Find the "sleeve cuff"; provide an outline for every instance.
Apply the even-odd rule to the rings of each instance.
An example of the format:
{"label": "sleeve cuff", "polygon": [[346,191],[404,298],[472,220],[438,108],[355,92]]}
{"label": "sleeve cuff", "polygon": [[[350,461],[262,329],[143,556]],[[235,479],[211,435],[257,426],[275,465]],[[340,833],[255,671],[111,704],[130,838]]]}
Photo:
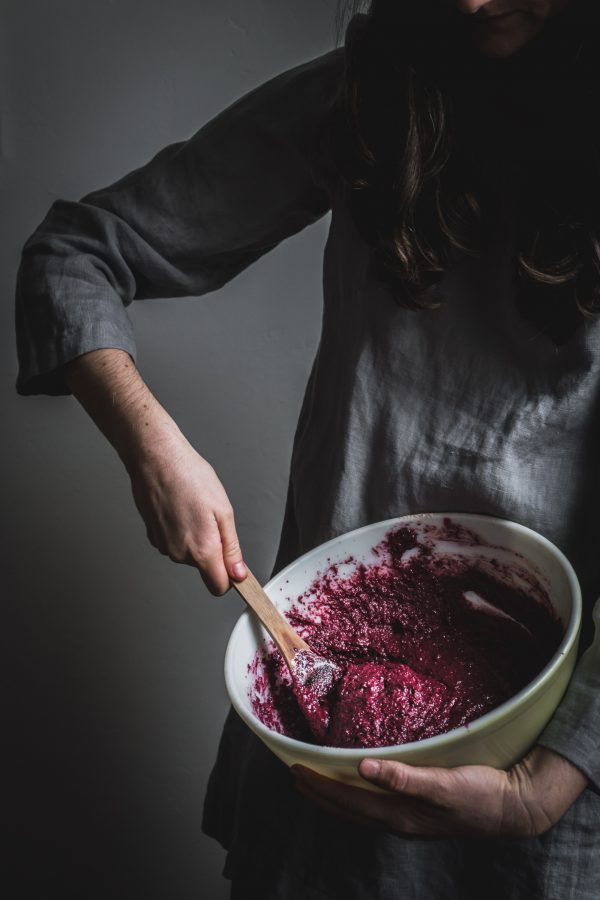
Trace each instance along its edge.
{"label": "sleeve cuff", "polygon": [[123,329],[118,327],[115,322],[96,323],[94,327],[86,329],[84,333],[71,332],[57,345],[47,345],[44,357],[21,360],[16,382],[16,389],[19,395],[26,396],[44,394],[53,396],[68,395],[72,393],[64,378],[64,366],[74,359],[94,350],[103,349],[119,349],[127,352],[137,362],[137,351],[133,334],[124,334]]}

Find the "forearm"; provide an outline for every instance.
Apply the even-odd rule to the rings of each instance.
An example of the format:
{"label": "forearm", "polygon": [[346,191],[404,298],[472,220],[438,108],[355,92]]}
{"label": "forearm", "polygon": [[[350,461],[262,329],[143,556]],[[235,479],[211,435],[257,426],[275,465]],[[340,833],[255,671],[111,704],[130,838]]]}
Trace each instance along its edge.
{"label": "forearm", "polygon": [[183,437],[176,424],[149,390],[128,352],[116,349],[102,349],[85,354],[70,362],[65,368],[65,379],[72,392],[113,446],[128,469],[136,462],[163,454],[174,440],[180,441]]}
{"label": "forearm", "polygon": [[101,349],[78,357],[66,366],[65,379],[70,389],[117,451],[130,474],[135,502],[146,525],[147,535],[154,546],[173,560],[196,566],[210,591],[219,596],[230,588],[230,579],[243,579],[247,575],[235,527],[233,511],[226,493],[212,466],[195,451],[144,382],[129,354],[118,349]]}

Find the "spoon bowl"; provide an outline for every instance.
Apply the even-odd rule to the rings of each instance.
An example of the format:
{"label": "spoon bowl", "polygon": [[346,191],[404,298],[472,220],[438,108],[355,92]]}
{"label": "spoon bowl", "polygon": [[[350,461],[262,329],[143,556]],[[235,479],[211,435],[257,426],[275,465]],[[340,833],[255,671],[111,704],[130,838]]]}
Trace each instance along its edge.
{"label": "spoon bowl", "polygon": [[247,577],[241,581],[231,581],[232,586],[246,602],[274,640],[290,672],[293,688],[300,708],[317,740],[323,740],[329,724],[329,710],[325,700],[337,681],[343,674],[343,670],[335,663],[315,653],[306,642],[301,638],[275,606],[249,568]]}

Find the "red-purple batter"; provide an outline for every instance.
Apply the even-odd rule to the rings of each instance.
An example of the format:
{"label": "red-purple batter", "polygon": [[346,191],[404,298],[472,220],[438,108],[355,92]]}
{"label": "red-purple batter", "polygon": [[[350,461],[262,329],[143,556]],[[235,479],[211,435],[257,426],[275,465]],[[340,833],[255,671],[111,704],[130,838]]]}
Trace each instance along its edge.
{"label": "red-purple batter", "polygon": [[[340,665],[344,674],[331,688],[318,712],[320,744],[342,747],[370,747],[400,744],[436,735],[472,721],[513,696],[539,673],[555,652],[565,632],[541,586],[526,568],[506,564],[500,548],[489,548],[478,536],[447,519],[442,529],[433,526],[401,527],[391,530],[376,549],[376,561],[370,564],[359,563],[349,577],[340,576],[340,565],[333,565],[300,596],[286,617],[316,652]],[[257,655],[249,670],[253,676],[252,704],[255,713],[268,727],[303,741],[316,743],[314,733],[298,705],[288,672],[277,650],[273,646]],[[460,555],[461,547],[487,548],[482,555]],[[452,551],[439,544],[439,540],[452,542]]]}

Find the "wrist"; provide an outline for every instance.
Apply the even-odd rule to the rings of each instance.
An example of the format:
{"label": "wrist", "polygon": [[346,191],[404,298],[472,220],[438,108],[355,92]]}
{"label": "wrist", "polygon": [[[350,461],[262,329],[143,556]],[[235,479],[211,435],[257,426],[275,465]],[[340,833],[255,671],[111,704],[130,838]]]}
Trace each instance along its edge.
{"label": "wrist", "polygon": [[521,768],[527,775],[528,788],[526,792],[528,803],[531,809],[540,811],[545,827],[540,828],[539,833],[556,824],[589,783],[588,779],[578,768],[558,753],[540,745],[536,745],[515,769]]}
{"label": "wrist", "polygon": [[164,464],[172,462],[180,456],[185,447],[189,447],[187,440],[173,420],[153,397],[153,402],[142,404],[141,415],[125,419],[115,445],[121,459],[130,475],[138,472],[151,470]]}

